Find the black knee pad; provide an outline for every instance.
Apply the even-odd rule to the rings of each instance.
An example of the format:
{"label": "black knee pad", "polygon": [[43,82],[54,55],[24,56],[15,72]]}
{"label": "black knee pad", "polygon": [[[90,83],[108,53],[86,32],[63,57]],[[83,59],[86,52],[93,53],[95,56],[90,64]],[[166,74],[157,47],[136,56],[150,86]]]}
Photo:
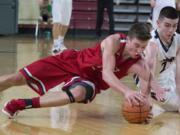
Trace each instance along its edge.
{"label": "black knee pad", "polygon": [[86,92],[85,99],[79,102],[80,103],[86,103],[90,102],[94,94],[94,90],[93,87],[85,82],[81,81],[83,82],[78,82],[69,87],[69,89],[68,90],[64,90],[67,94],[69,97],[71,103],[75,102],[75,99],[72,93],[71,94],[71,90],[77,86],[83,86],[85,88]]}
{"label": "black knee pad", "polygon": [[68,96],[71,103],[74,103],[75,101],[75,99],[73,95],[70,90],[70,89],[64,91],[64,93],[65,91]]}

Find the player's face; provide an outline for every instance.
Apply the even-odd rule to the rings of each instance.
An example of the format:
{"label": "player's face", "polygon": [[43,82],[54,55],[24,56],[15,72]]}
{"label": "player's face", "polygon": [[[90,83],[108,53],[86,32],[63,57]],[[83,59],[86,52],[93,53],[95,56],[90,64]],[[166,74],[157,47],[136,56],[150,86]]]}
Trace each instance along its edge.
{"label": "player's face", "polygon": [[132,58],[136,58],[140,56],[145,49],[145,48],[147,45],[149,40],[145,41],[140,40],[136,38],[132,38],[131,40],[131,38],[127,38],[127,50],[129,54]]}
{"label": "player's face", "polygon": [[172,37],[174,34],[177,28],[178,23],[178,19],[173,19],[165,18],[157,21],[158,26],[158,30],[161,38],[166,42],[170,42],[172,38]]}

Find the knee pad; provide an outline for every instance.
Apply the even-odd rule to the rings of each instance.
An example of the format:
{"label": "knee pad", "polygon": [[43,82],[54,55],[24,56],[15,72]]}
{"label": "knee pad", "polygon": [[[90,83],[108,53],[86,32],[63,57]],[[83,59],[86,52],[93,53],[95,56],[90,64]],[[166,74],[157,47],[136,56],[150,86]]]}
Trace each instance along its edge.
{"label": "knee pad", "polygon": [[74,103],[75,101],[75,99],[73,95],[70,90],[70,89],[67,90],[63,92],[66,92],[67,96],[68,95],[70,102],[70,103]]}
{"label": "knee pad", "polygon": [[78,103],[86,103],[90,102],[92,98],[94,95],[94,90],[92,86],[87,83],[83,81],[82,82],[78,82],[73,84],[73,85],[69,87],[69,89],[63,91],[67,93],[65,94],[67,94],[69,98],[71,103],[74,103],[75,101],[75,99],[72,93],[71,94],[71,90],[77,86],[83,86],[85,88],[86,92],[85,99],[84,99]]}

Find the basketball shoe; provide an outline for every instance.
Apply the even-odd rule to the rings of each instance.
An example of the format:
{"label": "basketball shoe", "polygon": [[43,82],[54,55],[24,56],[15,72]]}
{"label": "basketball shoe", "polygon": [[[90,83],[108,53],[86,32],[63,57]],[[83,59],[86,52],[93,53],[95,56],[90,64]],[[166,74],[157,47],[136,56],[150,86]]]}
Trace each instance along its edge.
{"label": "basketball shoe", "polygon": [[14,99],[10,101],[6,103],[5,102],[4,109],[3,107],[2,112],[6,115],[11,119],[15,118],[20,110],[21,110],[25,109],[25,105],[26,107],[24,100],[18,99]]}
{"label": "basketball shoe", "polygon": [[63,42],[60,44],[55,44],[53,45],[52,54],[56,54],[63,51],[63,50],[67,49],[64,44]]}

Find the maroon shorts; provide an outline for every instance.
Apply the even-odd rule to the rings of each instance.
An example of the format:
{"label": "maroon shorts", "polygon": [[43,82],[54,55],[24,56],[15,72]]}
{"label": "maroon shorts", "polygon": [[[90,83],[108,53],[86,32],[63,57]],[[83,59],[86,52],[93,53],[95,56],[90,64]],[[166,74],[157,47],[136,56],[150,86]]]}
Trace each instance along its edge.
{"label": "maroon shorts", "polygon": [[[65,83],[62,88],[63,91],[65,91],[69,90],[73,87],[79,85],[83,86],[84,88],[85,86],[86,92],[86,98],[83,102],[83,103],[87,103],[92,101],[95,97],[96,96],[96,92],[94,83],[91,82],[87,80],[83,79],[78,76],[77,76],[70,78],[66,81],[64,81]],[[39,79],[31,74],[27,68],[24,68],[19,71],[23,74],[22,75],[26,78],[27,83],[34,91],[40,95],[44,95],[49,89],[47,89],[46,85]],[[90,90],[87,88],[90,87]]]}
{"label": "maroon shorts", "polygon": [[[62,88],[64,91],[68,89],[73,85],[76,83],[82,82],[85,83],[93,88],[93,94],[91,98],[91,100],[95,98],[96,92],[95,86],[92,82],[87,79],[76,77],[79,75],[76,75],[68,71],[63,68],[62,69],[63,65],[60,65],[59,60],[57,62],[55,58],[53,57],[48,57],[48,58],[37,61],[19,70],[19,71],[26,79],[27,83],[34,91],[40,95],[43,95],[52,88],[62,83],[63,82],[65,82],[65,84],[63,88]],[[75,70],[75,65],[74,68],[73,70]]]}
{"label": "maroon shorts", "polygon": [[28,85],[36,92],[40,95],[42,95],[44,94],[52,88],[60,84],[69,80],[73,77],[70,73],[66,72],[65,72],[61,69],[56,67],[49,64],[49,65],[45,63],[46,66],[38,66],[43,64],[39,63],[38,61],[38,63],[34,63],[24,68],[19,71],[26,79]]}

